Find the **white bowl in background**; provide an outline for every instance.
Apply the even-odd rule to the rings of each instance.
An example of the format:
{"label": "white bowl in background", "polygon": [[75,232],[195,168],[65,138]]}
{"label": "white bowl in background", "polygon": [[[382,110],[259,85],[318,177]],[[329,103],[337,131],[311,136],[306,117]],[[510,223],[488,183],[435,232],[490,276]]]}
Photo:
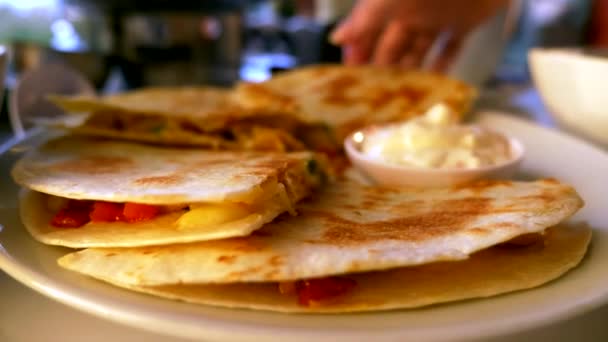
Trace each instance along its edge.
{"label": "white bowl in background", "polygon": [[428,188],[446,187],[460,185],[483,179],[509,179],[517,172],[525,153],[525,149],[522,143],[514,138],[508,136],[512,158],[507,162],[495,165],[467,169],[463,168],[437,169],[400,166],[382,162],[369,157],[361,152],[361,143],[355,142],[354,134],[365,137],[366,133],[378,128],[371,126],[353,133],[345,139],[344,146],[346,153],[352,164],[377,185],[395,187],[405,187]]}
{"label": "white bowl in background", "polygon": [[538,48],[529,51],[529,61],[532,77],[543,101],[558,123],[567,130],[603,145],[608,145],[608,50],[596,50],[595,52],[579,48],[546,49]]}

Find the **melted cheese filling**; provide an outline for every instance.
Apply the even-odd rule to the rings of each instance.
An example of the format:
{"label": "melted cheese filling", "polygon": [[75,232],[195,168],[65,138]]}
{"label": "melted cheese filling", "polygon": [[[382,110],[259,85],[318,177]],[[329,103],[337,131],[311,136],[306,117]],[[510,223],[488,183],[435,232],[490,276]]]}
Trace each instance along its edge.
{"label": "melted cheese filling", "polygon": [[[198,203],[179,205],[160,205],[160,216],[181,211],[186,210],[175,222],[177,229],[184,230],[193,229],[214,228],[218,226],[250,218],[268,213],[281,213],[286,211],[295,215],[294,199],[290,198],[283,184],[277,184],[272,195],[262,194],[257,199],[258,204],[251,204],[235,202],[215,203]],[[48,195],[46,206],[54,214],[58,212],[67,205],[69,200],[67,198]]]}
{"label": "melted cheese filling", "polygon": [[239,220],[247,217],[254,213],[253,207],[247,205],[234,203],[226,203],[224,204],[196,204],[190,205],[190,210],[182,215],[176,222],[178,229],[188,230],[189,229],[199,229],[202,227],[222,225],[230,222]]}
{"label": "melted cheese filling", "polygon": [[304,145],[284,130],[254,122],[234,123],[229,126],[215,124],[211,126],[198,124],[190,120],[182,119],[170,119],[166,117],[152,115],[148,116],[140,115],[121,115],[111,112],[97,112],[90,115],[82,126],[95,129],[110,130],[116,132],[133,132],[167,138],[191,136],[205,136],[217,139],[216,143],[223,147],[237,146],[247,150],[292,151],[304,150]]}

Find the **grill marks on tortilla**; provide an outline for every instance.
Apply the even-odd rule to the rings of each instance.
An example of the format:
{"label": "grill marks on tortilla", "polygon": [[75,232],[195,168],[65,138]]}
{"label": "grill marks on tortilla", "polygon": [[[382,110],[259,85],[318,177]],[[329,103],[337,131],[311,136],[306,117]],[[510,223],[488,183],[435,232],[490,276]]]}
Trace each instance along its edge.
{"label": "grill marks on tortilla", "polygon": [[350,104],[358,100],[351,96],[347,96],[349,89],[355,85],[359,80],[358,78],[352,75],[347,74],[343,75],[339,75],[330,81],[326,84],[322,84],[318,87],[317,91],[325,92],[325,96],[321,100],[329,104],[342,106]]}
{"label": "grill marks on tortilla", "polygon": [[[173,172],[165,175],[161,175],[145,177],[140,178],[134,181],[134,184],[143,186],[150,185],[169,185],[178,184],[184,180],[185,175],[194,173],[204,178],[206,169],[210,167],[217,167],[225,165],[228,167],[234,165],[236,156],[234,155],[223,155],[219,154],[214,157],[203,160],[197,160],[194,157],[192,162],[187,165],[183,165]],[[249,170],[240,174],[233,175],[230,179],[235,182],[252,176],[265,178],[277,172],[281,174],[286,170],[296,165],[301,162],[287,157],[276,156],[273,158],[265,158],[260,154],[252,154],[251,156],[259,159],[252,162]]]}
{"label": "grill marks on tortilla", "polygon": [[180,183],[183,179],[183,177],[177,174],[172,174],[164,176],[158,176],[146,177],[140,178],[134,181],[135,184],[140,185],[146,186],[163,185],[176,184]]}
{"label": "grill marks on tortilla", "polygon": [[237,256],[235,255],[223,255],[218,257],[217,261],[221,263],[226,263],[230,264],[234,263],[237,258]]}
{"label": "grill marks on tortilla", "polygon": [[[475,96],[475,90],[461,82],[430,73],[414,72],[406,72],[397,68],[370,66],[353,66],[324,65],[307,67],[285,73],[256,85],[244,84],[237,86],[235,98],[244,107],[253,111],[293,111],[294,116],[308,123],[319,123],[329,126],[339,139],[344,135],[369,123],[383,123],[407,119],[418,114],[433,103],[444,101],[456,111],[464,114]],[[370,111],[374,111],[373,117],[368,116]]]}
{"label": "grill marks on tortilla", "polygon": [[278,178],[282,178],[287,170],[291,167],[295,166],[299,162],[285,158],[283,159],[279,157],[273,159],[261,160],[253,165],[251,170],[245,173],[240,174],[236,174],[230,178],[231,180],[237,182],[241,180],[251,176],[262,177],[268,177],[276,172]]}
{"label": "grill marks on tortilla", "polygon": [[96,155],[89,156],[85,156],[78,159],[72,159],[57,163],[50,166],[51,169],[61,172],[78,173],[76,174],[89,173],[114,173],[118,169],[127,169],[133,165],[133,161],[128,158],[116,156],[116,157]]}
{"label": "grill marks on tortilla", "polygon": [[353,74],[346,73],[342,75],[338,74],[325,84],[320,84],[317,90],[326,94],[321,100],[332,105],[343,106],[355,104],[365,104],[370,110],[375,110],[394,101],[400,101],[406,105],[418,102],[422,100],[431,93],[428,89],[417,88],[411,85],[404,85],[396,88],[382,87],[377,87],[364,96],[360,94],[354,95],[349,93],[356,85],[361,83],[361,77],[358,77]]}
{"label": "grill marks on tortilla", "polygon": [[262,85],[258,84],[253,84],[250,83],[242,85],[245,90],[246,89],[249,94],[255,98],[270,102],[276,107],[281,108],[276,111],[285,110],[295,110],[296,105],[293,97],[273,92],[272,90]]}
{"label": "grill marks on tortilla", "polygon": [[410,85],[406,85],[393,89],[380,88],[372,94],[367,102],[371,110],[372,109],[376,109],[389,103],[396,100],[404,100],[407,104],[419,102],[429,95],[429,90],[419,89]]}
{"label": "grill marks on tortilla", "polygon": [[329,213],[317,212],[312,214],[322,217],[326,229],[320,240],[310,241],[317,243],[343,245],[364,244],[375,241],[386,240],[420,241],[446,235],[466,229],[482,215],[487,214],[491,207],[492,200],[488,198],[466,198],[442,201],[436,204],[427,212],[421,214],[419,209],[415,215],[408,216],[406,212],[402,213],[402,217],[392,219],[368,222],[353,220]]}
{"label": "grill marks on tortilla", "polygon": [[469,190],[475,193],[482,193],[493,188],[498,187],[509,187],[513,185],[513,181],[503,180],[480,180],[471,184],[467,184],[453,187],[454,190],[458,190],[465,189]]}

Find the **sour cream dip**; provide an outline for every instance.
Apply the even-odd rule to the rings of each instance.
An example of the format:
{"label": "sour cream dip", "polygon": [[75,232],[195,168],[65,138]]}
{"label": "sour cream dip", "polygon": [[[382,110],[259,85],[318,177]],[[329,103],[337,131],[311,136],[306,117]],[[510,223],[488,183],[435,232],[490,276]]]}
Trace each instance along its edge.
{"label": "sour cream dip", "polygon": [[[513,158],[509,140],[501,134],[477,125],[466,125],[458,123],[458,118],[445,105],[435,105],[426,114],[403,123],[385,126],[376,130],[367,132],[360,143],[362,153],[372,160],[399,166],[435,169],[470,169],[496,165],[507,162]],[[358,140],[355,134],[354,141]]]}

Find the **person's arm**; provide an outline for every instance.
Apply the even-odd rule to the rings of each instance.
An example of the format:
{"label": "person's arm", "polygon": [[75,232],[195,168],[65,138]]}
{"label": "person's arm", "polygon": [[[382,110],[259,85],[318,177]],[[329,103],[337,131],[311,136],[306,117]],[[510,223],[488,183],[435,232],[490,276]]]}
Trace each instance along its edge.
{"label": "person's arm", "polygon": [[344,62],[349,64],[373,63],[382,65],[391,64],[400,64],[407,67],[417,67],[439,33],[449,31],[451,39],[442,57],[443,65],[455,54],[466,34],[508,4],[509,0],[359,0],[349,15],[332,34],[331,38],[334,43],[344,47]]}

